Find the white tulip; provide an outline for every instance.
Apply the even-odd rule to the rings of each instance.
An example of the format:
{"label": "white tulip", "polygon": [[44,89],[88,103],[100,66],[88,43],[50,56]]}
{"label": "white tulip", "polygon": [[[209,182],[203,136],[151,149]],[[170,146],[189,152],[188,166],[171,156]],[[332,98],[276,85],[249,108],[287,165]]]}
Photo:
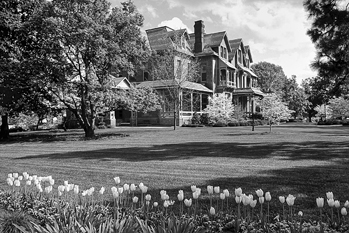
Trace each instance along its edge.
{"label": "white tulip", "polygon": [[235,200],[237,204],[241,203],[242,199],[242,197],[241,196],[237,196],[236,195]]}
{"label": "white tulip", "polygon": [[184,202],[185,206],[190,207],[192,204],[192,199],[187,200],[189,199],[185,199]]}
{"label": "white tulip", "polygon": [[214,207],[211,207],[210,209],[210,213],[211,215],[215,215],[215,211]]}
{"label": "white tulip", "polygon": [[235,196],[239,196],[238,197],[242,195],[242,189],[241,188],[237,188],[236,190],[235,188]]}
{"label": "white tulip", "polygon": [[18,178],[18,173],[13,173],[13,177],[16,178]]}
{"label": "white tulip", "polygon": [[114,180],[117,185],[120,184],[120,178],[118,177],[114,177]]}
{"label": "white tulip", "polygon": [[124,184],[123,187],[125,191],[129,191],[130,190],[130,186],[128,184]]}
{"label": "white tulip", "polygon": [[263,197],[263,195],[264,193],[262,189],[258,189],[257,191],[256,189],[256,193],[258,197]]}
{"label": "white tulip", "polygon": [[23,180],[23,176],[18,176],[18,180],[21,181]]}
{"label": "white tulip", "polygon": [[133,191],[137,190],[136,189],[136,188],[135,184],[131,184],[130,186],[130,190]]}
{"label": "white tulip", "polygon": [[74,194],[76,194],[76,196],[79,192],[79,187],[80,186],[76,185],[74,187]]}
{"label": "white tulip", "polygon": [[[9,186],[13,186],[13,182],[14,184],[12,177],[13,176],[7,178],[7,183]],[[11,173],[11,175],[12,175],[12,174]]]}
{"label": "white tulip", "polygon": [[119,187],[118,189],[118,193],[121,194],[122,194],[124,190],[123,187]]}
{"label": "white tulip", "polygon": [[302,217],[303,216],[303,212],[301,211],[299,211],[298,214],[298,216]]}
{"label": "white tulip", "polygon": [[163,206],[166,208],[170,207],[169,206],[169,201],[167,199],[165,202],[164,200]]}
{"label": "white tulip", "polygon": [[18,187],[20,186],[20,181],[19,180],[15,180],[14,183],[15,186]]}
{"label": "white tulip", "polygon": [[317,199],[316,197],[316,202],[318,207],[321,208],[324,206],[324,198],[318,197]]}
{"label": "white tulip", "polygon": [[213,194],[213,186],[209,185],[207,187],[208,194],[211,195]]}
{"label": "white tulip", "polygon": [[225,195],[224,193],[220,193],[220,199],[223,200],[224,200],[226,196]]}
{"label": "white tulip", "polygon": [[11,174],[10,172],[8,175],[8,178],[12,178],[13,176],[12,172]]}
{"label": "white tulip", "polygon": [[349,201],[347,199],[345,203],[344,202],[344,207],[349,208]]}
{"label": "white tulip", "polygon": [[340,207],[340,201],[339,200],[335,200],[334,205],[337,209],[338,208]]}
{"label": "white tulip", "polygon": [[328,199],[327,202],[330,207],[334,207],[335,204],[334,199]]}
{"label": "white tulip", "polygon": [[283,205],[285,202],[285,197],[283,196],[279,196],[279,200]]}
{"label": "white tulip", "polygon": [[225,195],[225,197],[229,197],[230,195],[229,190],[228,189],[224,189],[223,192]]}
{"label": "white tulip", "polygon": [[286,199],[286,201],[289,206],[293,206],[294,204],[294,200],[295,202],[296,197],[292,196],[294,195],[289,194]]}
{"label": "white tulip", "polygon": [[257,203],[257,200],[251,200],[250,205],[252,208],[256,208],[255,207]]}
{"label": "white tulip", "polygon": [[345,207],[344,206],[341,210],[341,214],[344,216],[348,215],[347,214],[347,211]]}
{"label": "white tulip", "polygon": [[148,193],[145,197],[146,202],[147,201],[150,201],[151,199],[151,195],[149,194]]}
{"label": "white tulip", "polygon": [[217,194],[220,193],[220,187],[219,186],[215,186],[214,188],[214,192]]}
{"label": "white tulip", "polygon": [[333,193],[332,192],[328,192],[326,193],[327,199],[334,199]]}
{"label": "white tulip", "polygon": [[194,192],[196,191],[196,186],[194,185],[191,186],[191,191]]}
{"label": "white tulip", "polygon": [[262,196],[263,197],[259,197],[259,203],[262,204],[264,203],[264,197]]}
{"label": "white tulip", "polygon": [[105,188],[103,187],[102,186],[99,192],[102,196],[103,195],[105,191]]}
{"label": "white tulip", "polygon": [[178,199],[178,201],[183,201],[184,197],[184,194],[182,193],[178,193],[177,197]]}
{"label": "white tulip", "polygon": [[27,180],[26,183],[27,186],[30,186],[31,185],[31,181],[29,180]]}
{"label": "white tulip", "polygon": [[154,202],[153,205],[154,207],[158,207],[158,202]]}
{"label": "white tulip", "polygon": [[269,202],[270,200],[271,202],[271,196],[270,192],[266,192],[265,195],[265,200]]}
{"label": "white tulip", "polygon": [[134,202],[132,203],[137,203],[139,199],[138,198],[136,195],[135,197],[133,197],[132,201]]}

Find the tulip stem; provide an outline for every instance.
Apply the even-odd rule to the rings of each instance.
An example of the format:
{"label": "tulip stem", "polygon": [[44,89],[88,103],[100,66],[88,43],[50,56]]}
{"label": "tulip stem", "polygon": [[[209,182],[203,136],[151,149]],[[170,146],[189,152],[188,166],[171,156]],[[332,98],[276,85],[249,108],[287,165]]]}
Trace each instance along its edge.
{"label": "tulip stem", "polygon": [[269,225],[269,200],[267,203],[267,222]]}

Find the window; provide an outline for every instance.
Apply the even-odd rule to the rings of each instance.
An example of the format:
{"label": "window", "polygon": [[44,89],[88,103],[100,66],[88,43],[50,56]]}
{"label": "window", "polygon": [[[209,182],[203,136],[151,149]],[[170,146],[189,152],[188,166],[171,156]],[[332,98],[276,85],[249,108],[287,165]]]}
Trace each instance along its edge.
{"label": "window", "polygon": [[180,78],[181,76],[181,72],[182,66],[181,68],[182,65],[181,60],[177,60],[177,64],[176,71],[177,78]]}
{"label": "window", "polygon": [[223,57],[227,59],[227,48],[224,48],[224,55],[223,53],[224,56]]}
{"label": "window", "polygon": [[144,81],[148,81],[149,79],[149,74],[146,70],[143,74],[143,77]]}
{"label": "window", "polygon": [[238,53],[238,60],[240,63],[241,65],[242,63],[242,52],[239,48]]}
{"label": "window", "polygon": [[223,50],[224,52],[223,46],[220,46],[220,56],[223,57],[224,57],[224,53]]}
{"label": "window", "polygon": [[202,64],[201,80],[202,82],[206,82],[207,80],[207,64],[205,63]]}
{"label": "window", "polygon": [[202,109],[208,108],[207,107],[207,106],[209,103],[208,99],[208,95],[204,94],[202,94]]}

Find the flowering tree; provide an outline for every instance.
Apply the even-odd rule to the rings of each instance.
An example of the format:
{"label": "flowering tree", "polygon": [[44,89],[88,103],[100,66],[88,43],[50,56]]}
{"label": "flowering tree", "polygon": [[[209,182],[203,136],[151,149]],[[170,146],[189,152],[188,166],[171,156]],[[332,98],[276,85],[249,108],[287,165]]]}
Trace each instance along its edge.
{"label": "flowering tree", "polygon": [[225,123],[226,122],[233,117],[234,111],[234,106],[232,102],[232,98],[227,96],[223,93],[219,93],[221,94],[216,94],[211,98],[210,96],[209,101],[209,103],[207,107],[204,111],[209,114],[209,119],[210,123],[224,122]]}
{"label": "flowering tree", "polygon": [[270,127],[270,133],[272,130],[272,124],[280,122],[280,120],[284,119],[286,120],[290,118],[293,111],[288,108],[285,103],[282,102],[277,95],[273,94],[267,96],[266,95],[262,101],[261,110],[261,111],[264,118],[268,119]]}
{"label": "flowering tree", "polygon": [[332,111],[333,118],[334,117],[339,117],[341,118],[349,116],[349,99],[346,99],[342,97],[337,97],[339,98],[333,98],[329,100],[329,106]]}

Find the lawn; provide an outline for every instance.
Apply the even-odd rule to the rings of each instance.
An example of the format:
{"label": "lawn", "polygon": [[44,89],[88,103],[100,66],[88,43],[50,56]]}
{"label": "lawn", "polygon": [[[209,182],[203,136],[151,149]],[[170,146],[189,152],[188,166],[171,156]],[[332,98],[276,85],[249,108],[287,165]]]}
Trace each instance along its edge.
{"label": "lawn", "polygon": [[280,205],[276,196],[292,194],[296,196],[295,208],[306,213],[314,213],[316,205],[315,197],[325,197],[325,192],[332,191],[337,199],[343,204],[345,200],[349,200],[349,127],[337,126],[321,126],[297,124],[286,124],[273,127],[273,133],[268,133],[269,127],[259,126],[252,132],[251,127],[201,128],[179,128],[175,131],[169,127],[126,127],[111,129],[97,130],[98,138],[93,140],[83,140],[83,132],[79,130],[49,132],[47,131],[15,133],[9,142],[0,142],[0,183],[0,189],[7,189],[5,178],[9,172],[26,172],[43,176],[52,175],[56,181],[55,186],[62,184],[64,180],[80,185],[80,190],[94,186],[97,190],[102,186],[108,187],[109,194],[115,176],[119,176],[122,183],[143,183],[149,187],[150,192],[157,195],[161,189],[165,189],[174,200],[179,189],[186,191],[186,197],[190,197],[190,185],[195,185],[206,189],[207,185],[220,186],[221,190],[228,188],[232,194],[235,188],[241,187],[244,193],[249,194],[260,188],[271,193],[273,199],[272,206]]}

